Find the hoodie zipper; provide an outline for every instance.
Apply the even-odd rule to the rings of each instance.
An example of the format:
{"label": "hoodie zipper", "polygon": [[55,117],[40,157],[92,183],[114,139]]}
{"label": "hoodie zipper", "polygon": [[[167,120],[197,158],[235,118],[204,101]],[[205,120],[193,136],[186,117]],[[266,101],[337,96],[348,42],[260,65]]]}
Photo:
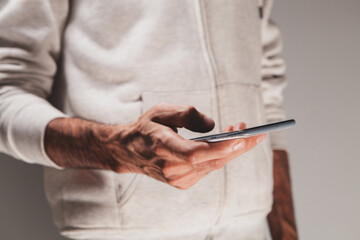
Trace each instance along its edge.
{"label": "hoodie zipper", "polygon": [[[216,105],[217,112],[216,116],[221,124],[221,117],[219,105],[219,98],[217,88],[217,84],[218,74],[216,62],[212,51],[209,36],[206,18],[204,8],[204,0],[198,0],[194,1],[195,5],[195,8],[197,16],[198,27],[200,38],[201,44],[203,49],[204,59],[208,68],[209,74],[211,78],[211,83],[212,95],[215,96],[215,102],[211,102],[212,106]],[[214,221],[213,226],[218,224],[223,212],[224,207],[226,198],[227,186],[227,174],[226,165],[223,168],[224,173],[223,176],[223,183],[221,184],[223,188],[222,193],[220,197],[220,201],[215,220]],[[211,240],[212,238],[210,234],[211,233],[212,225],[205,239],[207,240]]]}
{"label": "hoodie zipper", "polygon": [[261,20],[263,17],[263,12],[264,0],[258,0],[258,4],[259,16]]}

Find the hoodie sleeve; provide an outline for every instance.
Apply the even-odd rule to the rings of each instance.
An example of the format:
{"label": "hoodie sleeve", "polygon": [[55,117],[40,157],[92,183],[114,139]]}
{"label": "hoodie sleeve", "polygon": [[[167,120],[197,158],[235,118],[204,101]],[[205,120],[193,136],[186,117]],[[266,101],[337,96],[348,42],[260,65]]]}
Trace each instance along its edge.
{"label": "hoodie sleeve", "polygon": [[[277,26],[270,18],[270,14],[272,6],[272,0],[259,0],[262,8],[262,43],[263,53],[261,63],[262,67],[261,71],[262,79],[262,85],[261,85],[265,107],[265,111],[267,122],[269,123],[277,121],[285,120],[286,116],[283,106],[283,91],[287,84],[285,76],[285,64],[282,58],[278,57],[282,50],[282,41],[281,34]],[[269,134],[271,145],[273,149],[286,150],[287,148],[286,131],[281,131],[275,132]]]}
{"label": "hoodie sleeve", "polygon": [[68,13],[68,1],[56,1],[36,0],[32,1],[5,0],[0,3],[0,151],[25,162],[38,164],[63,169],[54,163],[45,153],[43,140],[46,126],[52,119],[60,117],[70,117],[52,106],[47,100],[51,92],[54,77],[57,67],[56,62],[60,51],[62,30]]}

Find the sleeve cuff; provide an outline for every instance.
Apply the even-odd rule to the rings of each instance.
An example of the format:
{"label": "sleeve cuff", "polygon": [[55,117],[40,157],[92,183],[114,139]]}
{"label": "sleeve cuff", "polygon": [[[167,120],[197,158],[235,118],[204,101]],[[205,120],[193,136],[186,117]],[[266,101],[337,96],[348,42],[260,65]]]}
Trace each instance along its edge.
{"label": "sleeve cuff", "polygon": [[285,150],[285,152],[288,148],[287,134],[286,131],[282,130],[284,131],[278,131],[269,133],[271,148],[274,150]]}
{"label": "sleeve cuff", "polygon": [[59,169],[65,169],[52,161],[46,153],[44,145],[44,137],[47,124],[53,119],[61,117],[69,118],[70,116],[60,111],[54,107],[44,99],[39,99],[36,103],[26,106],[19,111],[11,122],[8,130],[9,142],[10,145],[17,157],[26,162],[31,163],[38,164]]}

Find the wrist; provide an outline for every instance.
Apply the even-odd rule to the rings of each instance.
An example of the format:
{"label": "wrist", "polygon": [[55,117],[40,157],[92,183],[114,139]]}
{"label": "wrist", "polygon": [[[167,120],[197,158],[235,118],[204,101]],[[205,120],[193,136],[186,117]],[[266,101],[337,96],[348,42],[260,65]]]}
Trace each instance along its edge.
{"label": "wrist", "polygon": [[111,156],[107,148],[108,144],[107,145],[108,140],[114,132],[114,129],[117,129],[119,125],[108,125],[100,123],[79,118],[56,118],[49,122],[45,130],[44,143],[45,150],[52,161],[62,167],[69,168],[90,168],[109,169],[113,170],[118,167],[116,161]]}
{"label": "wrist", "polygon": [[274,159],[278,160],[279,159],[286,159],[287,161],[288,157],[288,152],[286,150],[280,149],[273,149]]}
{"label": "wrist", "polygon": [[269,225],[271,234],[273,239],[291,239],[293,240],[298,239],[295,218],[294,208],[292,196],[291,185],[290,171],[289,166],[288,154],[286,151],[277,149],[273,151],[274,155],[273,164],[273,172],[274,182],[273,197],[274,201],[273,203],[272,210],[268,216]]}

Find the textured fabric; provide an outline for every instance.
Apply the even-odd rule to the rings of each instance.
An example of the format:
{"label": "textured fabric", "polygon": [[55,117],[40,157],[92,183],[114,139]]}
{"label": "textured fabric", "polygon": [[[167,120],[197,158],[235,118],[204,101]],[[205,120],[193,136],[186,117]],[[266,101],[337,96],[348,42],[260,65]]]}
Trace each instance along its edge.
{"label": "textured fabric", "polygon": [[[269,19],[271,1],[244,0],[240,1],[193,0],[181,1],[156,0],[110,1],[28,1],[13,0],[0,2],[0,151],[26,162],[44,165],[46,193],[52,208],[55,223],[63,235],[78,239],[144,239],[144,236],[160,239],[183,236],[200,236],[214,233],[214,239],[223,239],[220,234],[233,234],[231,239],[263,239],[264,220],[272,205],[272,156],[271,147],[286,149],[286,143],[283,134],[273,134],[259,146],[220,169],[209,174],[188,191],[179,190],[143,175],[135,174],[116,174],[110,171],[94,170],[64,169],[54,164],[44,151],[43,135],[48,122],[57,117],[78,117],[110,124],[122,124],[135,121],[140,115],[155,104],[162,101],[177,104],[190,104],[214,119],[216,123],[213,133],[217,133],[227,125],[242,121],[252,126],[285,118],[282,106],[282,91],[285,86],[284,62],[277,56],[281,49],[280,32]],[[218,227],[235,221],[242,216],[238,226],[217,232]],[[178,133],[185,137],[197,137],[197,134],[181,129]]]}

